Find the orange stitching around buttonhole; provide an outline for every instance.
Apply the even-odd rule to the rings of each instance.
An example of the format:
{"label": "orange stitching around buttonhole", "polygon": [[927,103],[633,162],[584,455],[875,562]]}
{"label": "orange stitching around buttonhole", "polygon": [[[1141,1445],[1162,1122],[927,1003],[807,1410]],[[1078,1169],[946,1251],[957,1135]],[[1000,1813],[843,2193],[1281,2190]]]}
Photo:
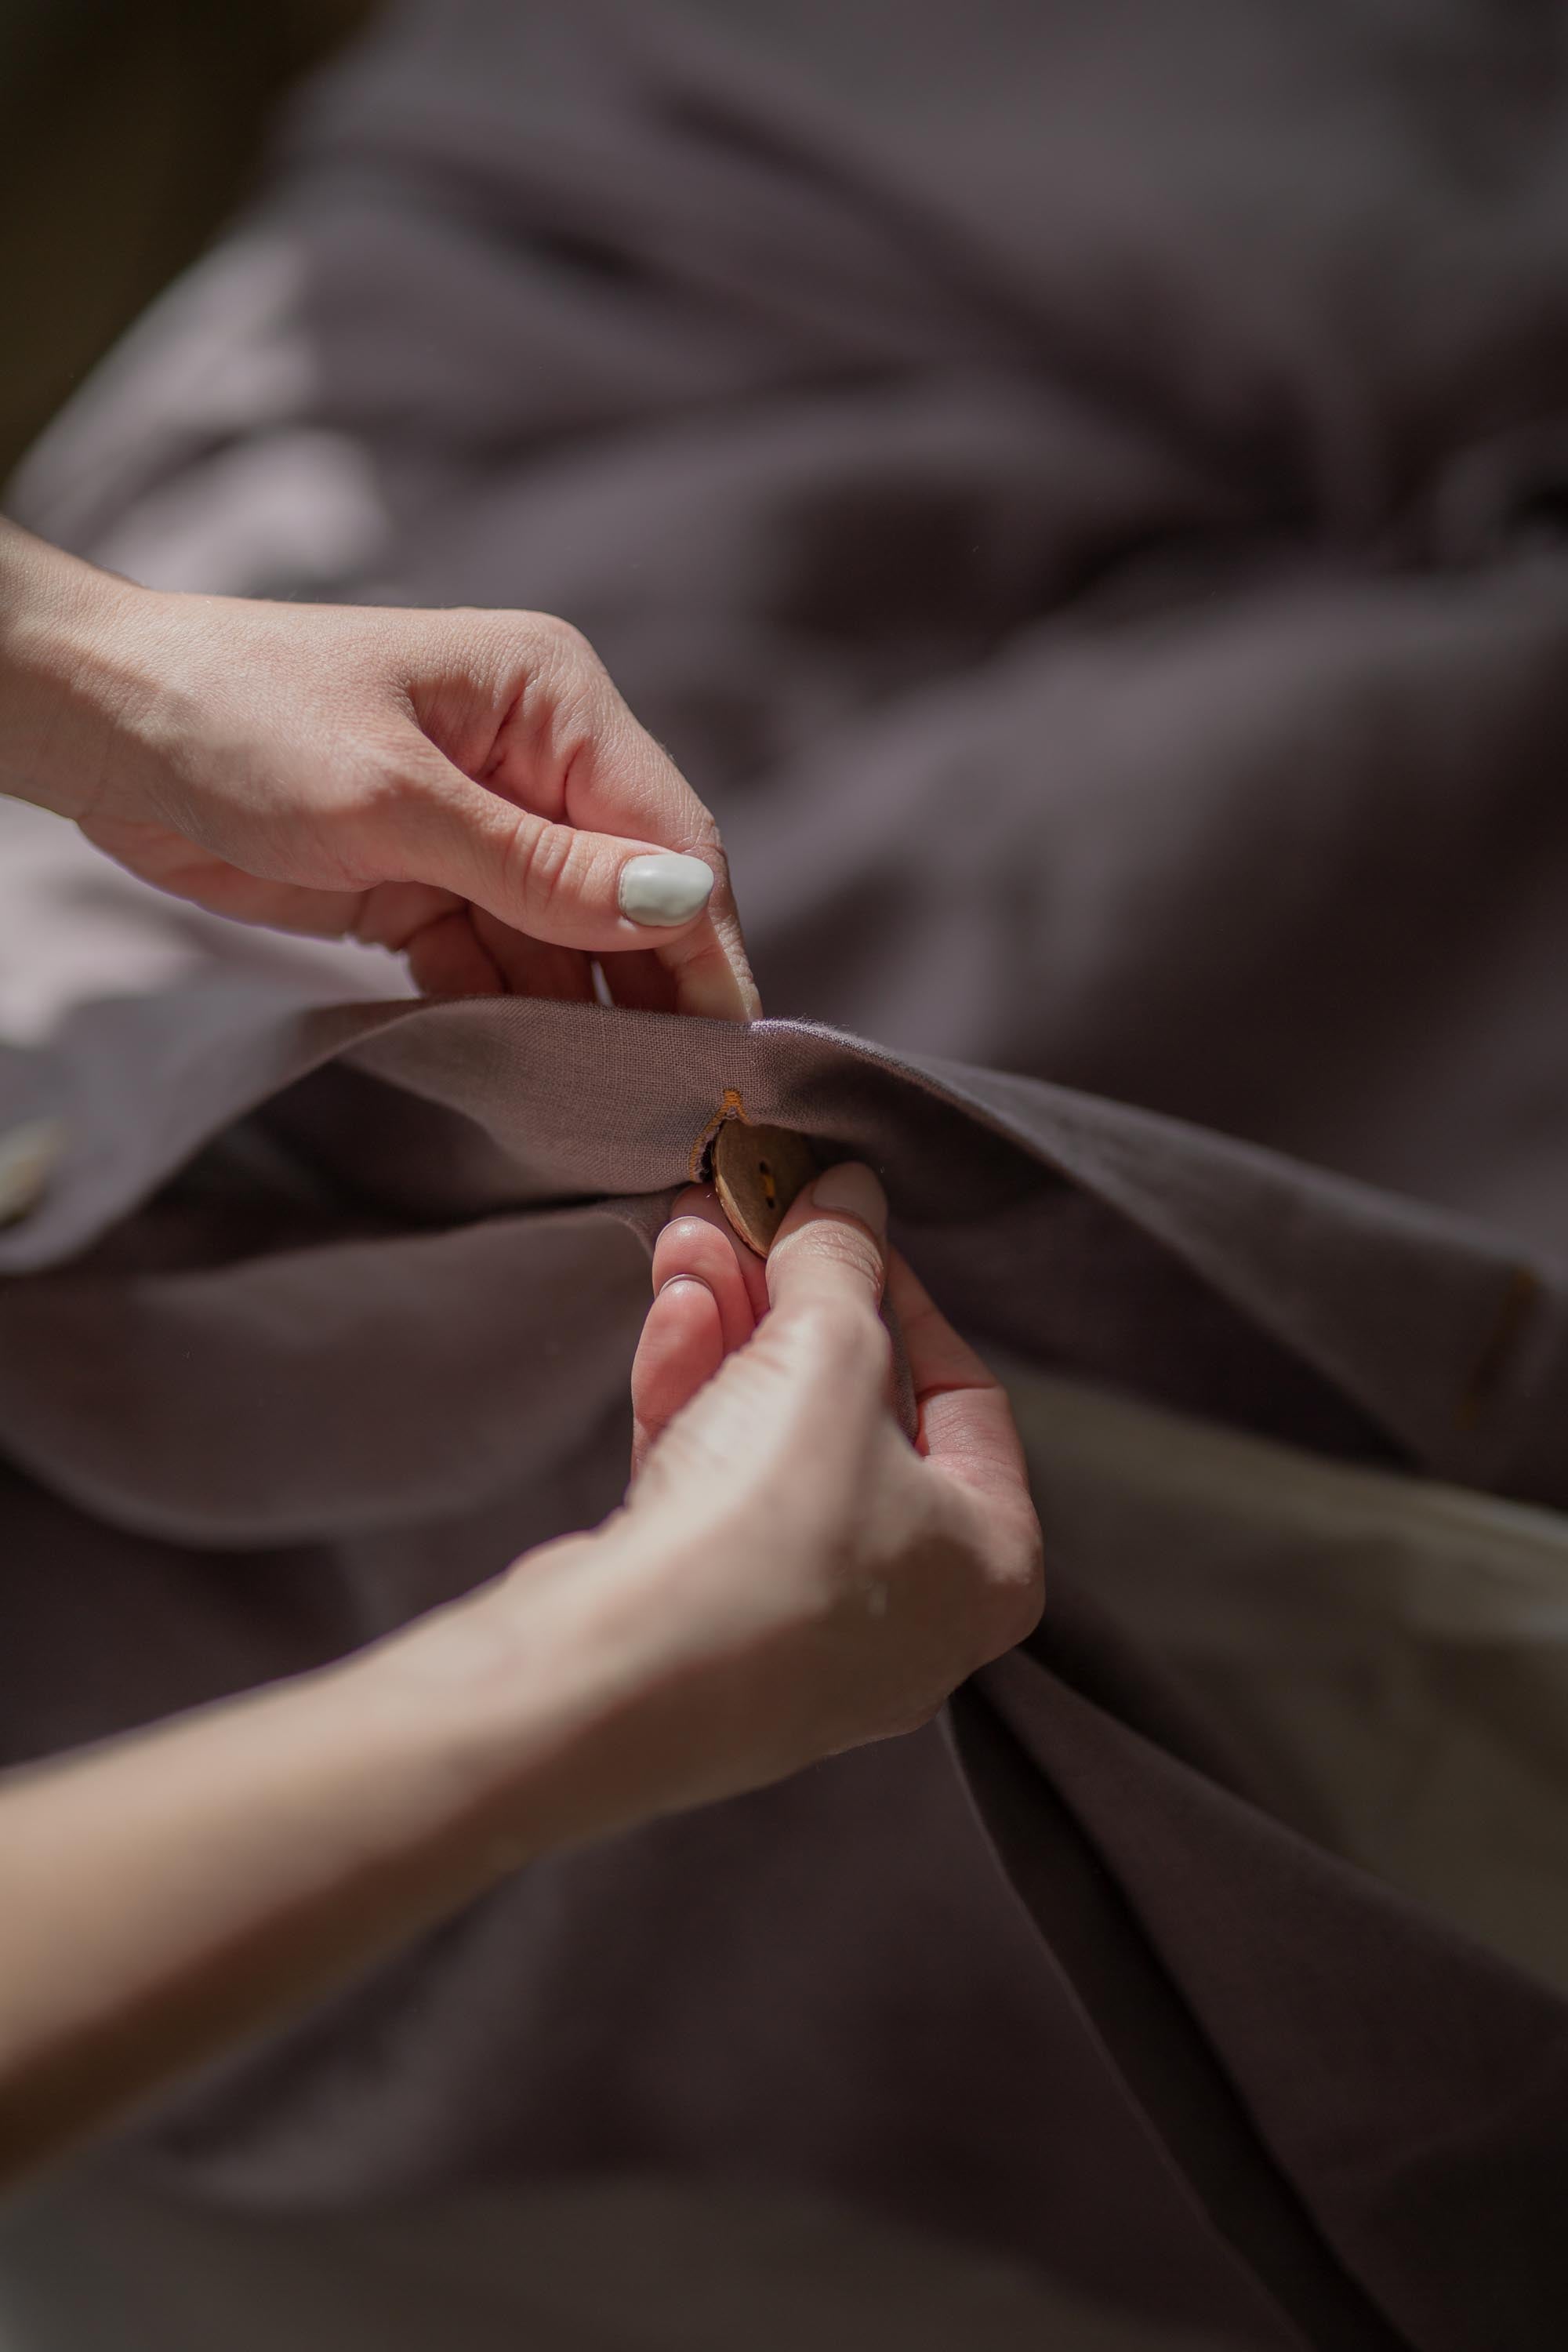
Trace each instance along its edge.
{"label": "orange stitching around buttonhole", "polygon": [[751,1123],[740,1092],[733,1088],[726,1088],[719,1108],[706,1123],[694,1142],[689,1159],[689,1180],[695,1183],[703,1181],[702,1164],[710,1144],[721,1126],[731,1118],[737,1118],[743,1123]]}

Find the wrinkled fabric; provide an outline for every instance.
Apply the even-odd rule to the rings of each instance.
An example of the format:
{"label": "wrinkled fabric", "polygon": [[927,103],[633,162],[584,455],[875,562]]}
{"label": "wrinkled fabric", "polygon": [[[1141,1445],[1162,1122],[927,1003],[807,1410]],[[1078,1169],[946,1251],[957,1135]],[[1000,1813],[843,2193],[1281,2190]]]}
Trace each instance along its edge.
{"label": "wrinkled fabric", "polygon": [[1563,1244],[1560,751],[1568,719],[1560,517],[1568,445],[1568,202],[1560,9],[1300,10],[1286,0],[980,6],[962,26],[942,7],[803,9],[455,4],[413,11],[317,89],[283,147],[273,195],[130,340],[13,486],[17,515],[141,576],[229,590],[540,606],[576,621],[723,820],[767,1003],[908,1048],[1046,1076],[1198,1121]]}
{"label": "wrinkled fabric", "polygon": [[[58,1111],[72,1140],[58,1183],[0,1255],[0,1421],[13,1545],[31,1563],[0,1671],[8,1752],[29,1755],[336,1654],[614,1503],[649,1238],[722,1091],[885,1171],[902,1243],[966,1329],[1019,1359],[1328,1458],[1563,1507],[1566,597],[1559,543],[1568,328],[1561,13],[1118,5],[901,11],[723,12],[459,4],[405,13],[302,108],[270,196],[107,367],[16,484],[15,510],[58,537],[168,585],[543,606],[578,622],[722,819],[772,1020],[749,1032],[542,1003],[415,1004],[305,964],[235,963],[188,937],[141,993],[79,1010],[0,1069],[6,1119]],[[1295,1820],[1160,1649],[1116,1621],[1064,1523],[1042,1632],[959,1694],[948,1727],[528,1873],[314,2018],[173,2102],[136,2145],[164,2179],[258,2203],[357,2200],[446,2180],[653,2163],[845,2194],[1022,2254],[1132,2308],[1272,2341],[1470,2352],[1560,2340],[1568,2012],[1554,1984]],[[40,887],[15,908],[12,955],[68,901]]]}
{"label": "wrinkled fabric", "polygon": [[680,2352],[794,2352],[805,2342],[829,2352],[1235,2352],[1238,2338],[1157,2327],[1083,2304],[1022,2266],[805,2199],[686,2189],[638,2179],[444,2198],[350,2217],[221,2212],[132,2186],[94,2168],[0,2214],[0,2340],[9,2352],[78,2352],[84,2342],[125,2352],[275,2352],[281,2344],[331,2347],[333,2352],[424,2352],[457,2341],[475,2352],[667,2352],[672,2312],[679,2312]]}
{"label": "wrinkled fabric", "polygon": [[1137,1402],[1121,1391],[1011,1368],[1005,1376],[1035,1486],[1048,1497],[1054,1548],[1083,1564],[1086,1580],[1125,1633],[1174,1672],[1251,1795],[1321,1845],[1373,1871],[1563,1991],[1568,1991],[1568,1907],[1560,1897],[1568,1842],[1568,1517],[1405,1475],[1341,1463]]}
{"label": "wrinkled fabric", "polygon": [[[1036,1082],[907,1061],[802,1024],[726,1025],[537,1003],[283,1004],[273,984],[201,980],[78,1012],[40,1058],[72,1147],[47,1202],[1,1244],[0,1399],[21,1540],[57,1565],[14,1609],[5,1721],[60,1741],[133,1719],[342,1648],[500,1563],[510,1544],[592,1518],[615,1500],[625,1442],[623,1395],[653,1234],[712,1106],[734,1087],[753,1112],[878,1164],[900,1208],[898,1233],[968,1328],[1042,1360],[1081,1360],[1183,1403],[1313,1433],[1321,1447],[1450,1474],[1486,1460],[1555,1501],[1553,1453],[1527,1444],[1566,1384],[1560,1278],[1462,1225],[1239,1145]],[[1449,2332],[1500,2310],[1498,2275],[1550,2173],[1563,2026],[1556,1995],[1247,1803],[1208,1736],[1116,1636],[1058,1552],[1043,1633],[960,1696],[952,1733],[973,1804],[1042,1942],[1033,1962],[994,1890],[972,1912],[985,1858],[931,1736],[592,1853],[542,1864],[377,1980],[168,2114],[163,2158],[249,2198],[388,2191],[510,2153],[546,2166],[625,2147],[627,2064],[658,2150],[712,2163],[724,2140],[700,2087],[716,2067],[731,2098],[747,2023],[782,2057],[778,1968],[798,1969],[803,1929],[724,1963],[731,2033],[712,2015],[651,2021],[630,1990],[694,1968],[686,1906],[717,1868],[733,1900],[737,1823],[837,1773],[871,1810],[858,1826],[836,1792],[837,1865],[861,1871],[893,1808],[921,1832],[905,1888],[881,1882],[883,1935],[969,1883],[962,1924],[923,1921],[926,1958],[958,2013],[923,2011],[992,2171],[984,2221],[942,2181],[936,2208],[997,2236],[1010,2231],[995,2173],[1050,2096],[1025,2070],[1029,2040],[1059,2093],[1061,2067],[1019,1982],[1012,2031],[979,1976],[1060,1967],[1114,2070],[1216,2226],[1310,2341],[1396,2342],[1384,2294]],[[818,2009],[792,2014],[795,2063],[834,2064],[837,2116],[804,2160],[839,2186],[914,2199],[901,2101],[919,2095],[896,2033],[900,2097],[868,2062],[859,1990],[819,1951]],[[537,2086],[543,2020],[598,2032],[624,2005],[639,2021],[627,2047],[580,2046],[565,2080]],[[1428,2250],[1456,2193],[1487,2256],[1466,2312]],[[1475,1379],[1523,1267],[1534,1286],[1532,1315],[1478,1405]],[[386,2037],[381,2067],[345,2085],[334,2035]],[[94,1674],[50,1674],[85,1606],[94,1613]],[[742,2140],[753,2159],[772,2132],[749,2115]],[[862,2100],[857,2163],[838,2138]],[[1345,2146],[1382,2150],[1372,2182]],[[605,1903],[621,1929],[606,1971]]]}

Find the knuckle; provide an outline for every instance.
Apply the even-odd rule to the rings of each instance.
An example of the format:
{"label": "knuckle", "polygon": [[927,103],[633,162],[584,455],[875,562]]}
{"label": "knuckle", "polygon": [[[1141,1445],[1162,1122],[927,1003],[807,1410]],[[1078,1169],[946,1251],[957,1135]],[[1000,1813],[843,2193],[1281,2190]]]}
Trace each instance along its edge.
{"label": "knuckle", "polygon": [[1027,1519],[1011,1528],[993,1551],[986,1576],[983,1621],[988,1655],[996,1655],[1027,1639],[1039,1622],[1045,1598],[1044,1555],[1039,1528],[1030,1513]]}
{"label": "knuckle", "polygon": [[920,1696],[901,1710],[894,1729],[894,1736],[901,1736],[924,1728],[935,1720],[958,1684],[960,1677],[941,1689]]}
{"label": "knuckle", "polygon": [[727,876],[727,859],[718,823],[689,785],[689,802],[679,845],[689,854],[705,855],[714,865],[721,879]]}
{"label": "knuckle", "polygon": [[603,667],[588,637],[573,624],[554,614],[530,612],[522,617],[537,664],[560,675],[579,679],[597,677]]}
{"label": "knuckle", "polygon": [[548,821],[520,822],[513,834],[510,861],[510,878],[522,904],[534,918],[544,917],[574,891],[578,858],[578,837],[570,826]]}
{"label": "knuckle", "polygon": [[998,1655],[1027,1641],[1040,1622],[1044,1592],[1038,1584],[1018,1584],[1007,1590],[996,1612],[991,1654]]}
{"label": "knuckle", "polygon": [[392,877],[405,869],[409,844],[416,840],[431,807],[444,793],[444,780],[440,771],[401,757],[343,760],[335,784],[312,793],[308,820],[317,844],[365,881]]}
{"label": "knuckle", "polygon": [[884,1378],[891,1363],[891,1345],[889,1334],[868,1297],[816,1298],[801,1310],[800,1327],[803,1341],[812,1354],[831,1364],[858,1385],[875,1383]]}
{"label": "knuckle", "polygon": [[890,1336],[875,1307],[868,1302],[864,1309],[856,1318],[854,1346],[858,1352],[857,1360],[866,1379],[880,1387],[886,1384],[893,1370],[893,1347]]}
{"label": "knuckle", "polygon": [[802,1231],[814,1263],[851,1278],[866,1296],[863,1304],[880,1295],[883,1275],[883,1260],[880,1247],[862,1224],[835,1215],[816,1213]]}
{"label": "knuckle", "polygon": [[915,1696],[905,1696],[883,1708],[876,1717],[864,1727],[856,1744],[863,1745],[884,1740],[900,1738],[927,1727],[939,1715],[949,1693],[943,1692],[934,1696],[924,1693]]}

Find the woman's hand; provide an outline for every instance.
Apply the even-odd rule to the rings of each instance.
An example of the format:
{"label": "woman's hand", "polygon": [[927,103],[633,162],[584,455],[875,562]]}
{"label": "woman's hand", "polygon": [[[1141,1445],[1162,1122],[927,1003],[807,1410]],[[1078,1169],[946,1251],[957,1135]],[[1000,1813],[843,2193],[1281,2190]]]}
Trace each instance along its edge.
{"label": "woman's hand", "polygon": [[599,958],[617,1003],[743,1020],[759,1010],[717,832],[698,797],[631,714],[585,642],[566,625],[539,614],[318,607],[151,592],[79,562],[0,522],[0,787],[72,816],[90,840],[148,881],[230,918],[320,936],[351,936],[406,953],[416,982],[429,992],[593,997],[591,959]]}
{"label": "woman's hand", "polygon": [[689,1195],[658,1244],[656,1290],[635,1372],[638,1466],[627,1506],[598,1530],[532,1551],[490,1584],[341,1664],[0,1780],[0,2181],[41,2161],[197,2063],[289,2014],[535,1854],[773,1780],[834,1751],[922,1723],[963,1676],[1027,1633],[1041,1606],[1040,1538],[1004,1393],[896,1258],[889,1272],[918,1397],[919,1441],[905,1439],[891,1410],[889,1339],[877,1312],[884,1275],[883,1195],[867,1170],[838,1168],[795,1204],[763,1269],[733,1244],[707,1195]]}
{"label": "woman's hand", "polygon": [[[886,1198],[869,1170],[848,1164],[827,1172],[795,1204],[764,1265],[734,1239],[710,1192],[688,1192],[658,1242],[652,1270],[656,1293],[634,1370],[635,1475],[626,1513],[592,1540],[647,1564],[631,1584],[648,1644],[643,1664],[646,1751],[637,1758],[642,1798],[667,1773],[660,1806],[729,1794],[851,1746],[904,1731],[928,1720],[958,1682],[1033,1629],[1042,1601],[1040,1536],[1009,1406],[1001,1386],[945,1320],[905,1263],[885,1252]],[[911,1444],[895,1417],[892,1343],[879,1311],[885,1278],[907,1352],[919,1426]]]}

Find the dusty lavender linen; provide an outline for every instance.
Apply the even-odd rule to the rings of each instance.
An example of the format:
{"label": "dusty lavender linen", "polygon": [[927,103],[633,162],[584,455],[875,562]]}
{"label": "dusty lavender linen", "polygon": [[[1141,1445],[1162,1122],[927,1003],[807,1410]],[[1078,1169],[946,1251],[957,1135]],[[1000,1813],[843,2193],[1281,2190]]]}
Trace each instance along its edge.
{"label": "dusty lavender linen", "polygon": [[[1568,600],[1558,540],[1568,386],[1568,218],[1559,10],[1417,18],[1218,1],[946,9],[758,15],[745,41],[711,9],[458,4],[406,13],[308,100],[256,213],[91,387],[17,484],[16,509],[63,538],[171,585],[540,605],[577,620],[725,822],[772,1021],[751,1034],[567,1007],[338,1003],[277,972],[188,971],[6,1064],[6,1117],[61,1104],[77,1143],[50,1202],[5,1243],[0,1399],[13,1550],[30,1563],[0,1668],[8,1752],[31,1753],[332,1654],[614,1500],[648,1235],[720,1092],[884,1168],[908,1247],[965,1326],[1022,1355],[1298,1444],[1563,1505]],[[1468,2352],[1561,2339],[1565,2011],[1559,1996],[1250,1803],[1178,1694],[1097,1614],[1089,1580],[1058,1557],[1041,1635],[961,1693],[948,1729],[822,1769],[779,1790],[538,1867],[325,2013],[178,2101],[142,2139],[141,2161],[231,2198],[355,2200],[435,2179],[648,2161],[837,2189],[1026,2253],[1142,2309],[1314,2345]]]}

